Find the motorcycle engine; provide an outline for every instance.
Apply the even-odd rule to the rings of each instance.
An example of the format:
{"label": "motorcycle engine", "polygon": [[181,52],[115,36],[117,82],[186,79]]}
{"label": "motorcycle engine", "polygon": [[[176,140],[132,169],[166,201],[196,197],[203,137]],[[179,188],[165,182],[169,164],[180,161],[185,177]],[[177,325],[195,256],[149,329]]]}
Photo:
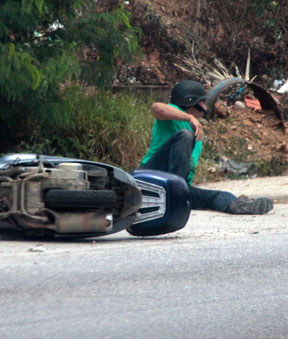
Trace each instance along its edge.
{"label": "motorcycle engine", "polygon": [[43,189],[56,188],[67,189],[71,189],[82,190],[89,189],[90,185],[88,179],[88,175],[87,171],[83,171],[82,164],[78,163],[60,163],[58,168],[52,169],[46,169],[46,172],[50,175],[43,181],[42,186]]}

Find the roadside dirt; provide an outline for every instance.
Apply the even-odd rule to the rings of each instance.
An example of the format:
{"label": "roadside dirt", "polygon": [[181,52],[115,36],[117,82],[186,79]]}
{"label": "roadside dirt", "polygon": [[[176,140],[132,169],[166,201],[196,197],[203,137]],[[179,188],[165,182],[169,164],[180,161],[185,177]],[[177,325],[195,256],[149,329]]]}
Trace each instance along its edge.
{"label": "roadside dirt", "polygon": [[[252,71],[259,72],[256,83],[268,89],[273,81],[273,76],[277,76],[285,64],[285,56],[279,58],[277,50],[285,45],[284,36],[274,40],[275,31],[259,30],[265,23],[277,20],[286,29],[279,10],[272,15],[270,11],[265,18],[250,11],[245,7],[245,2],[234,9],[234,13],[228,8],[221,7],[221,1],[213,6],[205,0],[197,1],[184,1],[180,3],[164,0],[129,1],[128,9],[132,12],[132,24],[143,29],[143,37],[141,43],[143,50],[143,57],[130,65],[121,65],[119,72],[114,84],[172,86],[178,81],[192,78],[207,84],[207,88],[216,82],[207,77],[207,64],[213,64],[215,58],[219,58],[227,67],[227,72],[232,76],[236,65],[245,70],[248,46],[253,46],[251,54],[251,63]],[[280,122],[273,112],[260,110],[259,112],[248,108],[240,109],[234,106],[229,108],[229,114],[221,117],[221,113],[215,115],[212,121],[205,125],[205,131],[209,141],[209,146],[217,158],[224,156],[235,161],[254,162],[267,162],[271,168],[275,165],[281,174],[280,168],[288,167],[288,130],[285,135],[279,124]],[[244,9],[247,16],[254,15],[255,21],[248,26],[244,20],[243,13]],[[285,105],[278,104],[288,122],[288,98]],[[281,3],[283,14],[288,12],[288,6]],[[235,15],[240,21],[234,21]],[[270,70],[271,74],[262,73]]]}
{"label": "roadside dirt", "polygon": [[288,133],[284,134],[284,132],[280,125],[280,121],[275,115],[274,111],[255,111],[249,108],[237,109],[231,107],[226,118],[216,118],[205,126],[205,130],[214,151],[222,155],[225,151],[225,155],[237,161],[252,162],[256,159],[261,159],[266,162],[278,159],[279,163],[288,164]]}

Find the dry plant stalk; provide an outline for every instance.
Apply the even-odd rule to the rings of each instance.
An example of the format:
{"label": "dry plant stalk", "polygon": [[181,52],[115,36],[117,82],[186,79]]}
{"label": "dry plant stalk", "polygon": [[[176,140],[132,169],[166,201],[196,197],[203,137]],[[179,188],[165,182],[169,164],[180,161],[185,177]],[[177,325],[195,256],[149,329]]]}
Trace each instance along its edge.
{"label": "dry plant stalk", "polygon": [[[234,75],[230,73],[226,66],[218,59],[216,57],[213,61],[215,65],[211,65],[207,63],[198,61],[195,55],[194,48],[194,42],[191,48],[191,55],[184,58],[177,57],[182,63],[182,65],[174,63],[175,66],[180,69],[184,72],[198,77],[205,80],[205,82],[209,85],[216,80],[217,81],[229,78],[234,77]],[[245,76],[241,75],[241,74],[236,64],[235,68],[236,76],[243,79],[243,78],[247,81],[253,82],[257,76],[254,76],[250,81],[250,74],[251,56],[250,49],[248,49],[247,61],[246,62]]]}

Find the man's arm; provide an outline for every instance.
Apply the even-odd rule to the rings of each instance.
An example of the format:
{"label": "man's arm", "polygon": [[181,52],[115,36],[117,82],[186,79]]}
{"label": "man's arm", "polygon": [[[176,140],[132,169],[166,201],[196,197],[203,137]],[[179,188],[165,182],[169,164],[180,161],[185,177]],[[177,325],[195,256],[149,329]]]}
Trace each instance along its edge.
{"label": "man's arm", "polygon": [[196,140],[203,140],[204,136],[204,133],[203,128],[199,121],[191,114],[185,113],[174,107],[164,103],[157,102],[151,105],[151,113],[156,119],[161,120],[172,120],[185,121],[189,122],[195,134]]}

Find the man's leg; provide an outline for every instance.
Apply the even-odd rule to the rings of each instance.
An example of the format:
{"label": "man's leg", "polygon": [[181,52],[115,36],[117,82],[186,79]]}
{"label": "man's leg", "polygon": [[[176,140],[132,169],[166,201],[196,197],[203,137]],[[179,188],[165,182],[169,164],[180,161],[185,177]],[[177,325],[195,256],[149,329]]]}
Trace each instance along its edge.
{"label": "man's leg", "polygon": [[178,131],[171,137],[164,142],[164,143],[157,151],[147,163],[144,164],[139,168],[144,169],[160,170],[175,174],[182,177],[186,179],[190,169],[191,164],[191,157],[195,144],[195,139],[194,134],[190,131],[186,129],[183,129]]}
{"label": "man's leg", "polygon": [[273,209],[273,203],[270,199],[264,198],[253,199],[249,200],[245,199],[240,199],[228,192],[222,191],[207,190],[194,187],[190,187],[190,199],[191,209],[206,209],[234,214],[251,214],[253,215],[264,214],[268,212]]}
{"label": "man's leg", "polygon": [[223,212],[228,212],[229,207],[232,202],[238,198],[229,192],[212,190],[202,189],[195,187],[190,187],[190,199],[191,209],[206,209]]}

